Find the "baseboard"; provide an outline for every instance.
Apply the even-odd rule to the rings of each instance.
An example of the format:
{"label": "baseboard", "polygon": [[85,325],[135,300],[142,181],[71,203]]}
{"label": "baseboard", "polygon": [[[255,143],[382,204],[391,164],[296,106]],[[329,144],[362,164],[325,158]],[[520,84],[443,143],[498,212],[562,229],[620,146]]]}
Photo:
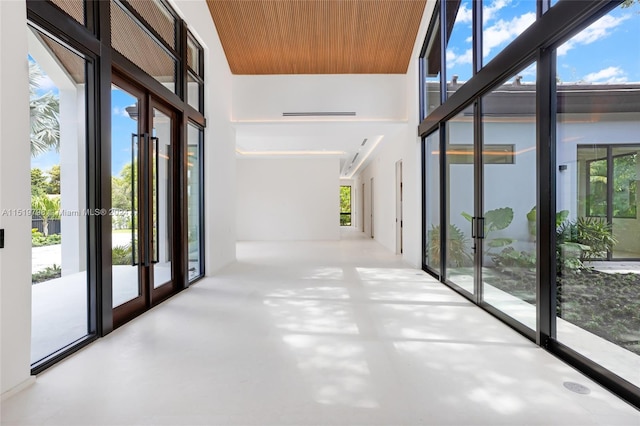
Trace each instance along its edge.
{"label": "baseboard", "polygon": [[28,376],[30,377],[19,384],[8,390],[1,395],[1,402],[7,399],[25,389],[32,385],[36,382],[36,376]]}

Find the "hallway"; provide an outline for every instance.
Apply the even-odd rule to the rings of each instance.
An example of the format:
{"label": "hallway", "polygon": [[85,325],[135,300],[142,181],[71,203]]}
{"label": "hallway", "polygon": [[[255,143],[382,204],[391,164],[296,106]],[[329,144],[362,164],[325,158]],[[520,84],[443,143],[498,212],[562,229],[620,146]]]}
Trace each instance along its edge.
{"label": "hallway", "polygon": [[[41,374],[34,385],[2,403],[2,425],[308,425],[425,425],[640,425],[639,412],[419,270],[412,269],[373,240],[343,230],[343,240],[314,242],[238,242],[237,263],[202,281]],[[574,381],[591,389],[588,395],[571,392],[562,383]]]}

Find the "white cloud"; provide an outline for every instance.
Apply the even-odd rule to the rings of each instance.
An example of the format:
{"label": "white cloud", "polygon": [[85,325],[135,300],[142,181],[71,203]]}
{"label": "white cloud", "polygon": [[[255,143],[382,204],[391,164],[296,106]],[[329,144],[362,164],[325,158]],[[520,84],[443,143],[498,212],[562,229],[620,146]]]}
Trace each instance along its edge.
{"label": "white cloud", "polygon": [[491,20],[495,17],[496,13],[511,3],[511,0],[496,0],[488,6],[483,7],[483,23],[485,24]]}
{"label": "white cloud", "polygon": [[611,30],[615,28],[630,17],[630,15],[628,15],[617,18],[610,15],[606,15],[566,42],[557,49],[557,54],[561,56],[565,55],[570,50],[579,45],[588,45],[611,34]]}
{"label": "white cloud", "polygon": [[453,50],[447,49],[446,55],[447,65],[449,67],[466,64],[472,64],[473,54],[471,47],[458,56]]}
{"label": "white cloud", "polygon": [[112,110],[113,115],[118,116],[120,116],[128,118],[130,117],[129,113],[126,111],[126,107],[121,108],[119,107],[113,107],[113,112]]}
{"label": "white cloud", "polygon": [[509,21],[501,20],[486,28],[483,34],[483,55],[484,57],[488,56],[492,49],[511,41],[514,39],[533,23],[536,19],[536,14],[531,11],[520,16],[515,17]]}
{"label": "white cloud", "polygon": [[469,24],[472,23],[472,10],[471,8],[467,8],[467,4],[461,4],[458,10],[456,17],[455,23],[465,23]]}
{"label": "white cloud", "polygon": [[597,83],[619,83],[626,82],[627,78],[624,71],[618,67],[610,66],[599,71],[585,75],[583,79],[584,82]]}

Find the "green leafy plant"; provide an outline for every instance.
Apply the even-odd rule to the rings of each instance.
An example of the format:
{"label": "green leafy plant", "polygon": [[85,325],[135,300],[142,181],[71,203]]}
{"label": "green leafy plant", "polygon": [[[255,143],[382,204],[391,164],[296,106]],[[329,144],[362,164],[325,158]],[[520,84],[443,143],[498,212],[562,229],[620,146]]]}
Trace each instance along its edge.
{"label": "green leafy plant", "polygon": [[112,265],[130,265],[133,263],[132,254],[132,246],[129,244],[122,245],[117,245],[112,248]]}
{"label": "green leafy plant", "polygon": [[44,234],[38,231],[37,228],[32,228],[32,247],[36,247],[52,245],[61,244],[61,234],[52,234],[45,237]]}
{"label": "green leafy plant", "polygon": [[[509,238],[495,238],[489,239],[489,236],[492,232],[505,229],[511,224],[514,216],[513,209],[509,207],[504,207],[495,209],[485,212],[484,217],[484,235],[486,242],[487,250],[484,251],[489,255],[493,249],[509,246],[516,240]],[[472,222],[472,216],[465,212],[462,212],[461,215],[470,222]]]}
{"label": "green leafy plant", "polygon": [[60,266],[54,264],[50,267],[47,267],[43,270],[36,272],[32,274],[32,284],[35,284],[47,281],[52,279],[61,277],[61,273],[62,271]]}
{"label": "green leafy plant", "polygon": [[[526,214],[526,216],[528,223],[528,227],[530,235],[535,236],[536,232],[537,206],[533,206],[531,210]],[[556,213],[556,228],[558,228],[563,223],[564,223],[569,215],[569,210],[561,210]]]}
{"label": "green leafy plant", "polygon": [[556,257],[559,270],[558,273],[573,271],[579,271],[585,269],[584,261],[606,257],[607,252],[611,251],[617,242],[616,238],[613,235],[611,225],[602,218],[594,217],[580,217],[575,220],[571,221],[566,220],[557,227],[556,232]]}
{"label": "green leafy plant", "polygon": [[[463,232],[455,225],[449,223],[446,245],[448,265],[456,267],[469,266],[472,262],[472,256],[468,250],[470,242]],[[435,226],[433,224],[431,229],[428,233],[428,242],[427,255],[429,260],[429,264],[436,267],[440,265],[440,259],[441,255],[440,246],[441,237],[440,226]]]}
{"label": "green leafy plant", "polygon": [[499,253],[492,256],[494,263],[499,269],[504,270],[515,268],[523,268],[532,269],[535,273],[536,263],[536,257],[535,253],[515,250],[513,247],[507,247]]}

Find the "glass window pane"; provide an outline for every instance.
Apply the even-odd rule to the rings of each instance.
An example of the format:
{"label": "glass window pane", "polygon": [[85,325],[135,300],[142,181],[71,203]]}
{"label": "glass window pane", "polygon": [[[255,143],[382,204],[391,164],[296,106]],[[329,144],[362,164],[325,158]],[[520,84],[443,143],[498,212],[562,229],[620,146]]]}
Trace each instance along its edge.
{"label": "glass window pane", "polygon": [[461,162],[456,158],[469,155],[466,151],[457,149],[461,145],[472,145],[474,141],[473,129],[474,123],[473,108],[469,107],[447,122],[446,127],[446,178],[448,183],[446,192],[447,202],[447,220],[448,226],[446,232],[446,278],[463,289],[474,294],[473,241],[471,237],[471,222],[466,218],[469,214],[473,217],[474,207],[474,163]]}
{"label": "glass window pane", "polygon": [[426,243],[425,264],[435,272],[440,273],[441,249],[440,240],[440,141],[440,132],[436,131],[428,136],[424,141],[425,147],[425,180],[424,184],[425,192],[426,235]]}
{"label": "glass window pane", "polygon": [[440,16],[439,11],[436,11],[433,21],[435,25],[430,31],[428,42],[423,59],[422,57],[424,73],[424,91],[422,100],[424,108],[424,116],[426,116],[441,104],[440,82],[441,74],[441,57]]}
{"label": "glass window pane", "polygon": [[32,253],[32,313],[31,364],[36,363],[88,334],[88,294],[87,257],[86,140],[86,111],[85,60],[43,34],[31,28],[28,33],[28,50],[31,130],[30,139],[32,158],[31,163]]}
{"label": "glass window pane", "polygon": [[352,226],[351,213],[351,186],[345,186],[340,186],[340,226]]}
{"label": "glass window pane", "polygon": [[[481,98],[483,147],[482,151],[483,167],[484,235],[482,252],[483,300],[499,309],[531,329],[536,330],[536,202],[536,66],[532,65]],[[512,150],[500,148],[511,144]]]}
{"label": "glass window pane", "polygon": [[138,229],[140,217],[139,182],[138,174],[140,169],[139,161],[143,143],[140,137],[139,116],[140,98],[113,84],[111,93],[112,103],[111,131],[112,135],[111,146],[111,208],[114,213],[111,217],[112,231],[112,305],[116,307],[140,296],[143,292],[138,279],[138,256],[139,246]]}
{"label": "glass window pane", "polygon": [[557,340],[635,385],[640,386],[640,301],[640,221],[637,216],[638,202],[636,192],[640,171],[637,160],[640,144],[640,55],[637,42],[640,38],[640,4],[634,2],[628,7],[619,6],[557,48],[557,99],[558,103],[557,132],[557,241],[556,254],[558,261],[557,292]]}
{"label": "glass window pane", "polygon": [[115,50],[126,57],[145,72],[161,83],[174,93],[176,86],[176,61],[152,38],[115,2],[111,2],[112,45]]}
{"label": "glass window pane", "polygon": [[482,63],[486,64],[492,59],[536,20],[537,10],[537,1],[503,0],[486,0],[482,2],[483,12],[483,58]]}
{"label": "glass window pane", "polygon": [[202,187],[202,172],[203,130],[190,123],[188,127],[188,158],[187,181],[188,212],[187,216],[188,222],[188,238],[189,280],[202,276],[204,269],[202,248],[203,230],[201,226],[204,213],[203,209],[204,207]]}
{"label": "glass window pane", "polygon": [[200,56],[202,49],[199,45],[193,38],[193,36],[189,33],[187,43],[187,64],[190,69],[197,75],[203,76],[200,73]]}
{"label": "glass window pane", "polygon": [[[446,69],[447,91],[449,95],[456,91],[459,86],[471,78],[473,73],[472,24],[472,0],[463,0],[459,2],[459,8],[455,8],[456,2],[447,2],[447,27],[448,35],[446,51]],[[454,22],[452,31],[450,28],[450,22]]]}
{"label": "glass window pane", "polygon": [[187,100],[188,104],[198,111],[203,112],[201,95],[202,91],[202,84],[194,78],[190,71],[188,74],[188,83]]}

